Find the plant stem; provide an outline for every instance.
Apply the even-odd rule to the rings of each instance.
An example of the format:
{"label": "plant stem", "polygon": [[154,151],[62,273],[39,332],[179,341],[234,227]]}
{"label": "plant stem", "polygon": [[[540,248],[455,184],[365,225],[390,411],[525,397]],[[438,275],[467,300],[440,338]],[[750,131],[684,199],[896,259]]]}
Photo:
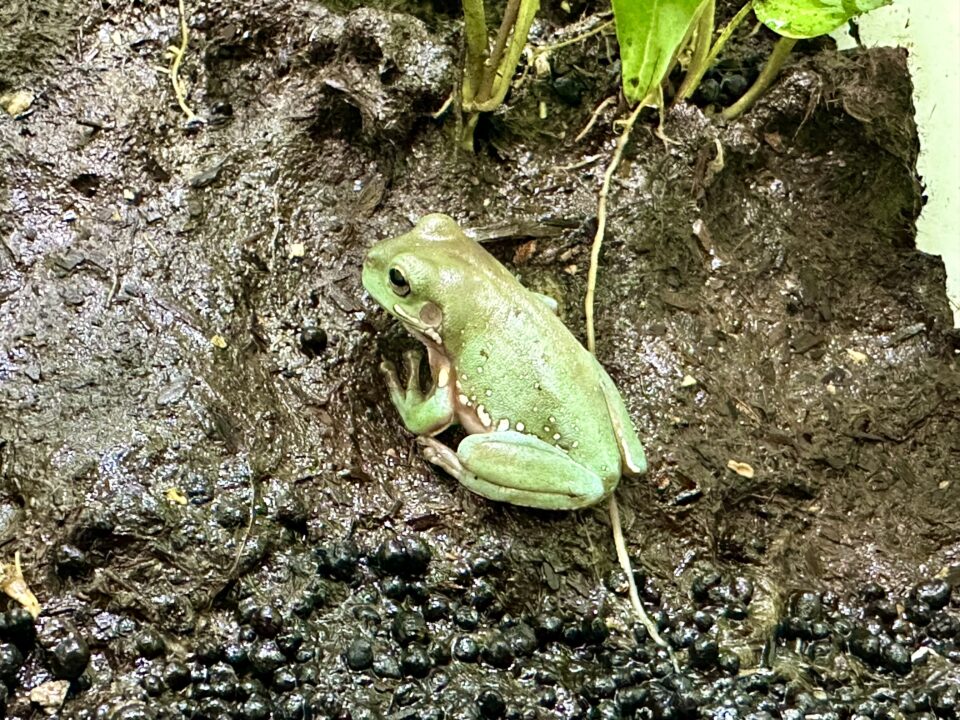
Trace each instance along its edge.
{"label": "plant stem", "polygon": [[730,21],[721,33],[712,47],[708,55],[701,64],[691,67],[677,96],[678,101],[686,100],[690,97],[699,85],[704,75],[713,64],[721,51],[737,28],[752,10],[753,0],[749,0]]}
{"label": "plant stem", "polygon": [[493,52],[489,58],[485,58],[488,48],[482,0],[463,0],[465,24],[466,54],[461,103],[462,109],[468,116],[461,135],[461,145],[472,152],[474,131],[478,119],[476,113],[495,111],[503,101],[510,87],[512,78],[526,43],[528,34],[541,0],[509,0]]}
{"label": "plant stem", "polygon": [[633,127],[644,106],[641,102],[629,117],[619,138],[610,163],[605,173],[603,182],[598,201],[597,228],[591,247],[591,254],[585,301],[585,308],[587,339],[587,349],[595,355],[594,301],[598,271],[599,257],[606,226],[606,208],[610,185],[614,174],[618,166]]}
{"label": "plant stem", "polygon": [[495,80],[503,58],[504,51],[511,33],[515,28],[521,0],[508,0],[499,31],[489,58],[483,70],[483,76],[478,95],[477,102],[483,102],[490,98]]}
{"label": "plant stem", "polygon": [[714,62],[722,49],[735,31],[752,9],[753,5],[753,0],[749,0],[731,20],[721,33],[713,47],[706,61],[708,67]]}
{"label": "plant stem", "polygon": [[526,43],[530,28],[539,6],[540,0],[520,0],[518,15],[501,61],[495,73],[490,96],[481,100],[477,98],[471,106],[463,105],[469,111],[489,112],[495,110],[503,101],[510,87],[512,78]]}
{"label": "plant stem", "polygon": [[723,110],[721,114],[724,119],[731,120],[736,118],[751,107],[756,101],[769,87],[775,79],[798,39],[783,36],[776,42],[772,53],[760,74],[754,83],[741,98],[729,107]]}
{"label": "plant stem", "polygon": [[688,71],[676,96],[678,100],[683,100],[691,95],[699,83],[708,66],[704,63],[709,54],[715,18],[715,0],[708,0],[702,8],[697,22],[695,46]]}
{"label": "plant stem", "polygon": [[461,130],[460,137],[460,143],[463,150],[470,152],[474,152],[474,134],[479,118],[479,112],[470,112],[466,117]]}
{"label": "plant stem", "polygon": [[476,97],[483,78],[483,68],[488,46],[487,32],[483,0],[462,0],[464,16],[465,62],[462,97],[464,105],[472,103]]}

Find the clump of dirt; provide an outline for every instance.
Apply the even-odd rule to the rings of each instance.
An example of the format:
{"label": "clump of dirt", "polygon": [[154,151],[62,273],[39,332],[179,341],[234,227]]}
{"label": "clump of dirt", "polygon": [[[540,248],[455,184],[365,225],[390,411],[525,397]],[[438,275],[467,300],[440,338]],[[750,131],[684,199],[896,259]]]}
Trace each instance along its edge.
{"label": "clump of dirt", "polygon": [[[34,93],[27,113],[0,121],[5,166],[0,247],[0,560],[11,563],[16,550],[44,612],[36,622],[11,601],[0,615],[0,697],[8,717],[123,718],[228,717],[691,717],[721,713],[950,714],[960,673],[960,488],[951,473],[960,455],[960,382],[941,263],[912,247],[922,189],[915,168],[917,144],[904,51],[808,49],[750,115],[731,125],[692,105],[668,113],[665,146],[646,125],[635,133],[613,191],[597,301],[598,354],[624,394],[652,462],[648,479],[621,483],[619,498],[646,602],[680,658],[680,673],[633,622],[602,510],[555,515],[486,503],[423,463],[385,394],[376,365],[409,341],[361,291],[358,268],[366,248],[428,212],[445,211],[473,230],[534,289],[557,296],[565,322],[578,334],[597,190],[609,153],[615,107],[579,143],[572,140],[617,80],[602,34],[556,53],[552,77],[526,78],[511,94],[510,107],[480,128],[477,154],[458,152],[455,116],[433,117],[457,82],[457,24],[421,4],[387,10],[266,1],[188,2],[191,38],[182,74],[202,126],[184,121],[164,72],[166,48],[179,41],[178,15],[169,3],[63,4],[42,19],[24,3],[4,12],[22,46],[0,45],[5,83]],[[551,38],[558,11],[549,7],[536,35]]]}

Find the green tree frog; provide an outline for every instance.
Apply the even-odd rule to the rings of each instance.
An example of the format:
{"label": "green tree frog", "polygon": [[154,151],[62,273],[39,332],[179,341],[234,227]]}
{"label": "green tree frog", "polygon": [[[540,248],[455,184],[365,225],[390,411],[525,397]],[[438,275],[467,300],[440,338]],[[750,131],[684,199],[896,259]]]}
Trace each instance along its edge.
{"label": "green tree frog", "polygon": [[[438,213],[424,216],[410,232],[378,243],[366,254],[361,280],[369,295],[426,347],[432,380],[430,390],[424,393],[419,374],[422,352],[405,353],[406,383],[402,385],[395,366],[386,360],[380,365],[392,400],[407,428],[417,435],[425,459],[450,474],[470,490],[488,499],[529,507],[555,510],[583,508],[598,502],[613,492],[622,474],[639,475],[646,471],[645,455],[620,394],[605,370],[558,319],[555,300],[526,289],[507,269],[477,243],[466,236],[452,218]],[[455,451],[433,437],[453,424],[460,424],[467,434]]]}

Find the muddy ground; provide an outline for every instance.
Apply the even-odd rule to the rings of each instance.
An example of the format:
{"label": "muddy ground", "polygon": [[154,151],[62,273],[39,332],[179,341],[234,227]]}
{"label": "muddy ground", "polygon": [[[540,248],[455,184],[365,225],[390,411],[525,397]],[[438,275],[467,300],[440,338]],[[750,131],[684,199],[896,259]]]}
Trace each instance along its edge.
{"label": "muddy ground", "polygon": [[[553,53],[550,77],[528,76],[512,93],[508,109],[480,123],[475,155],[457,150],[455,113],[434,119],[458,78],[458,11],[441,3],[387,3],[389,11],[342,3],[188,0],[190,44],[181,72],[199,122],[187,122],[170,89],[168,47],[179,40],[176,3],[39,1],[0,8],[0,94],[27,89],[34,100],[16,119],[0,113],[0,560],[11,564],[16,551],[44,611],[34,626],[11,599],[0,617],[0,695],[9,718],[151,718],[798,717],[950,717],[960,699],[960,379],[941,262],[914,249],[914,222],[923,202],[909,81],[903,50],[837,53],[827,46],[802,46],[772,92],[745,118],[725,125],[706,107],[676,107],[666,119],[667,146],[653,134],[654,117],[637,127],[614,185],[597,301],[598,354],[626,398],[652,465],[647,479],[622,482],[618,495],[647,605],[678,652],[679,673],[633,623],[602,508],[564,515],[486,503],[424,463],[387,398],[376,364],[410,343],[361,290],[359,269],[366,247],[407,229],[420,214],[442,210],[478,232],[530,287],[559,297],[563,319],[582,338],[582,302],[600,178],[613,148],[615,104],[581,142],[573,139],[599,103],[618,89],[613,37],[600,35]],[[740,56],[716,80],[754,73],[771,39],[762,34],[738,42]],[[534,32],[537,43],[556,41],[572,21],[556,2],[547,2]],[[728,470],[730,460],[751,465],[753,478]],[[602,8],[573,2],[574,18]]]}

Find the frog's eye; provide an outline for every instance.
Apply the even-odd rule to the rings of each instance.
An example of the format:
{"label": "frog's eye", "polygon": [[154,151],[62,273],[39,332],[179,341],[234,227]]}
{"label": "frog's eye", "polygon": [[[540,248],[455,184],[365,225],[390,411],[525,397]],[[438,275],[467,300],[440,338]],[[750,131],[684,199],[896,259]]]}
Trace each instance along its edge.
{"label": "frog's eye", "polygon": [[409,294],[411,289],[409,284],[401,271],[398,268],[394,267],[389,270],[388,276],[393,292],[402,298]]}

